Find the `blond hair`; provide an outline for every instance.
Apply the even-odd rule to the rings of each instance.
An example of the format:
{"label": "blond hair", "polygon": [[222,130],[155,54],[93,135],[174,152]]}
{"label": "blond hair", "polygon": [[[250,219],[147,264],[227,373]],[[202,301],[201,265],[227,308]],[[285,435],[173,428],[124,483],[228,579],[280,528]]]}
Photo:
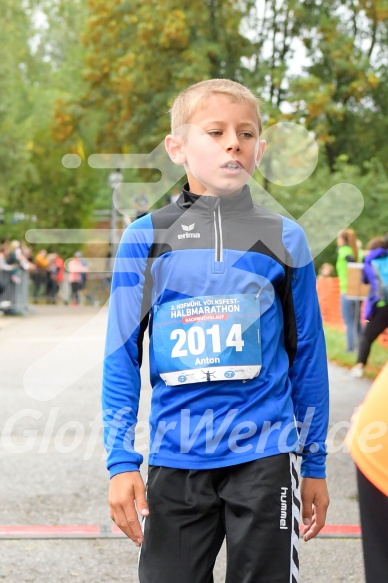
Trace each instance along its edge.
{"label": "blond hair", "polygon": [[170,110],[171,122],[171,131],[174,133],[176,129],[183,125],[188,124],[199,103],[203,100],[217,94],[225,95],[233,103],[237,103],[246,102],[252,104],[256,109],[259,134],[262,130],[262,124],[259,98],[249,89],[240,83],[227,79],[210,79],[191,85],[176,97]]}
{"label": "blond hair", "polygon": [[18,240],[12,240],[9,245],[9,250],[12,252],[19,248],[20,248],[20,241]]}

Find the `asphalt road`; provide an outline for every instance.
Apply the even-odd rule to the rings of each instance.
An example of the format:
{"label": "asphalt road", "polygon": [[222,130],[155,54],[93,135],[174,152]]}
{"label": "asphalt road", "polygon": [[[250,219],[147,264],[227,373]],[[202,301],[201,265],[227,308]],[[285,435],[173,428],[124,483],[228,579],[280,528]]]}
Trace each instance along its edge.
{"label": "asphalt road", "polygon": [[[107,506],[108,475],[105,469],[100,420],[100,397],[101,369],[106,316],[106,308],[39,306],[27,317],[0,318],[0,425],[1,429],[0,470],[0,581],[51,583],[55,582],[108,583],[119,581],[137,583],[137,550],[127,538],[114,536]],[[343,440],[352,412],[368,391],[369,381],[351,379],[347,370],[330,365],[331,393],[331,428],[329,436],[328,477],[331,500],[327,523],[333,525],[358,525],[357,497],[353,464],[343,446]],[[364,582],[360,537],[321,537],[306,543],[301,542],[300,557],[301,562],[300,581],[304,583]],[[147,440],[145,429],[150,392],[145,361],[142,399],[139,416],[138,444],[145,454]],[[217,560],[215,583],[224,582],[225,554],[224,549]],[[89,539],[78,532],[89,528]]]}

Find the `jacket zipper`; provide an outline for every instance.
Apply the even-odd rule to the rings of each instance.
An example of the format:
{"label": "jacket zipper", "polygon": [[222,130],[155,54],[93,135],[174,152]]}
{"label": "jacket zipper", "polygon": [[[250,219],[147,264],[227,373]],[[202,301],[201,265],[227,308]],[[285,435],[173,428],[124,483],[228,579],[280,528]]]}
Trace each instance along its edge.
{"label": "jacket zipper", "polygon": [[215,258],[216,262],[223,262],[223,247],[222,226],[222,222],[221,218],[220,205],[214,210],[213,217],[214,221],[215,241]]}

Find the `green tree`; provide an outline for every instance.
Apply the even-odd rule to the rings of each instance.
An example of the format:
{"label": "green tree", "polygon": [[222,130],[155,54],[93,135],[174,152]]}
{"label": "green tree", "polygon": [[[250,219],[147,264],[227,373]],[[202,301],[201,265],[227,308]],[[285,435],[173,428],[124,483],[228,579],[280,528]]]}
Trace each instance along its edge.
{"label": "green tree", "polygon": [[241,57],[251,55],[251,43],[239,33],[239,25],[244,11],[233,1],[210,0],[205,3],[195,3],[185,0],[179,3],[173,0],[155,2],[150,0],[115,0],[109,3],[102,0],[89,0],[90,15],[84,39],[87,49],[86,69],[84,74],[88,87],[82,99],[69,101],[66,110],[67,119],[58,119],[58,131],[65,140],[92,118],[99,121],[95,144],[99,150],[118,152],[136,152],[147,151],[159,144],[169,129],[168,110],[175,95],[190,84],[207,78],[223,76],[239,80],[242,76]]}
{"label": "green tree", "polygon": [[0,110],[0,172],[2,178],[0,184],[0,206],[7,208],[7,201],[13,190],[17,188],[24,181],[26,163],[28,159],[27,145],[24,136],[31,105],[28,93],[28,80],[32,63],[32,58],[28,40],[32,37],[32,28],[27,4],[23,7],[20,3],[9,0],[3,0],[0,21],[2,41],[2,57],[0,61],[0,93],[1,97]]}
{"label": "green tree", "polygon": [[[1,132],[3,144],[7,138],[12,146],[1,158],[3,173],[1,204],[5,209],[6,222],[1,229],[4,236],[16,236],[21,238],[29,227],[63,227],[74,228],[82,225],[88,219],[95,195],[101,187],[101,179],[85,163],[85,155],[87,134],[79,136],[66,144],[59,144],[54,140],[53,129],[55,104],[80,94],[83,82],[82,76],[79,72],[83,49],[80,39],[81,31],[84,27],[86,14],[85,4],[79,0],[53,0],[9,1],[9,9],[4,27],[9,33],[8,58],[0,66],[1,76],[8,101],[2,128],[9,130]],[[65,153],[75,153],[82,156],[83,163],[79,169],[70,170],[63,167],[62,158]],[[9,222],[15,212],[25,216],[25,220],[14,225]],[[93,152],[92,139],[89,145]]]}
{"label": "green tree", "polygon": [[[331,171],[325,160],[321,159],[314,173],[305,181],[295,186],[286,188],[274,185],[271,186],[271,193],[275,200],[279,203],[294,217],[298,219],[331,188],[344,183],[355,185],[361,192],[364,201],[364,205],[361,215],[349,226],[347,219],[347,202],[345,198],[341,207],[334,207],[330,202],[325,211],[322,207],[317,228],[317,236],[320,237],[320,231],[326,229],[329,233],[335,219],[343,213],[343,223],[340,228],[351,226],[356,230],[357,236],[365,246],[372,237],[385,235],[388,230],[388,207],[385,203],[388,191],[388,177],[383,163],[377,159],[368,160],[360,167],[349,163],[347,156],[343,155],[338,158],[334,167],[334,171]],[[332,243],[315,257],[315,263],[317,268],[324,262],[336,263],[336,232],[332,232]],[[314,251],[314,240],[310,240],[310,246]],[[344,198],[347,191],[344,189]],[[272,210],[278,211],[278,207]],[[314,232],[312,228],[313,238],[314,239]]]}
{"label": "green tree", "polygon": [[388,57],[388,12],[385,0],[323,0],[318,4],[311,0],[304,0],[297,8],[300,36],[305,46],[310,63],[306,68],[306,74],[291,83],[289,100],[295,106],[291,116],[300,120],[316,133],[318,139],[324,146],[329,166],[333,172],[338,156],[346,154],[351,162],[359,165],[374,156],[387,160],[388,146],[383,135],[387,129],[388,90],[387,85]]}
{"label": "green tree", "polygon": [[244,70],[244,80],[251,87],[257,90],[264,104],[264,116],[270,126],[283,117],[282,108],[289,95],[289,85],[292,74],[293,62],[297,48],[299,25],[296,10],[299,0],[263,0],[262,2],[252,1],[248,3],[246,12],[243,21],[243,30],[252,43],[253,53]]}

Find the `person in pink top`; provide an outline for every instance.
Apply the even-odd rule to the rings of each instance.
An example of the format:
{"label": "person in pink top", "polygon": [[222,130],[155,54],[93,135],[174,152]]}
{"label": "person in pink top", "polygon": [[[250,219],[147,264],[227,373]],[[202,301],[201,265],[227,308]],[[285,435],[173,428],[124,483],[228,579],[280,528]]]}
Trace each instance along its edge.
{"label": "person in pink top", "polygon": [[75,306],[80,304],[80,290],[82,289],[83,279],[82,275],[85,271],[85,267],[82,262],[81,258],[82,254],[78,250],[70,260],[68,265],[69,275],[69,281],[71,285],[71,297],[72,303],[70,304]]}

